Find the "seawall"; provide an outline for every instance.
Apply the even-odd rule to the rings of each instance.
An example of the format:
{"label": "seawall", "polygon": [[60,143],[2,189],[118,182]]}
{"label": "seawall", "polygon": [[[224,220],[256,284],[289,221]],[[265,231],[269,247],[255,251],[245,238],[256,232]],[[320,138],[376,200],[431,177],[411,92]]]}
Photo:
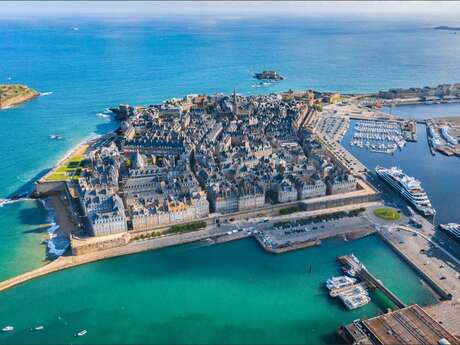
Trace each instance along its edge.
{"label": "seawall", "polygon": [[215,238],[217,243],[221,243],[248,237],[248,236],[240,234],[233,236],[227,236],[221,233],[215,234],[210,234],[208,230],[199,230],[188,233],[176,235],[171,235],[149,240],[131,242],[124,246],[112,248],[86,254],[60,257],[46,265],[37,269],[22,274],[0,282],[0,292],[33,279],[66,269],[102,260],[158,249],[164,248],[172,246],[190,243],[209,238]]}

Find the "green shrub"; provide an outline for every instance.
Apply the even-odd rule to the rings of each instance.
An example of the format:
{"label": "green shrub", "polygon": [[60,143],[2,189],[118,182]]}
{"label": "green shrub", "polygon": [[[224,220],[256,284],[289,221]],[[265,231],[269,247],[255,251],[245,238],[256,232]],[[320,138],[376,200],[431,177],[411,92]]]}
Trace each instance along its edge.
{"label": "green shrub", "polygon": [[300,211],[299,207],[295,206],[291,207],[284,208],[279,210],[279,215],[288,215],[293,213],[298,212]]}
{"label": "green shrub", "polygon": [[194,231],[204,228],[206,228],[207,224],[206,222],[202,221],[196,221],[198,222],[194,222],[186,224],[174,225],[172,226],[167,230],[162,233],[167,234],[184,233]]}

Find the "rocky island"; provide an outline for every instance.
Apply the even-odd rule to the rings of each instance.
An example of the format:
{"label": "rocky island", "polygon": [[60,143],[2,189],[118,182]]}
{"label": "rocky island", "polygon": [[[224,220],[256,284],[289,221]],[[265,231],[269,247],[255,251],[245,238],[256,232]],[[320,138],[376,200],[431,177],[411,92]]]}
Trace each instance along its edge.
{"label": "rocky island", "polygon": [[38,92],[24,85],[18,84],[0,84],[0,109],[5,109],[10,107],[27,101],[36,97],[40,95]]}
{"label": "rocky island", "polygon": [[275,71],[262,71],[264,72],[255,73],[254,78],[259,79],[257,80],[262,80],[279,81],[285,79]]}
{"label": "rocky island", "polygon": [[456,27],[446,26],[442,25],[444,26],[440,26],[433,28],[436,30],[445,30],[456,31],[460,31],[460,27]]}

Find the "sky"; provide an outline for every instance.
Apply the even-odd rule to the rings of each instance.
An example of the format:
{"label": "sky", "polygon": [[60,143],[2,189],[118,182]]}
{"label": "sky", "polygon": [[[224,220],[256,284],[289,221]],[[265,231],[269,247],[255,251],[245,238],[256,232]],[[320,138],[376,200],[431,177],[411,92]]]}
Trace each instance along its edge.
{"label": "sky", "polygon": [[342,17],[398,18],[402,17],[431,20],[443,19],[447,21],[442,24],[460,24],[460,1],[445,1],[441,2],[433,1],[304,1],[275,2],[271,1],[153,1],[55,1],[1,1],[0,18],[7,19],[49,16],[58,17],[76,16],[97,17],[111,17],[115,18],[126,17],[150,18],[186,15],[187,16],[212,16],[224,19],[233,19],[257,16],[272,16],[319,17],[329,16]]}

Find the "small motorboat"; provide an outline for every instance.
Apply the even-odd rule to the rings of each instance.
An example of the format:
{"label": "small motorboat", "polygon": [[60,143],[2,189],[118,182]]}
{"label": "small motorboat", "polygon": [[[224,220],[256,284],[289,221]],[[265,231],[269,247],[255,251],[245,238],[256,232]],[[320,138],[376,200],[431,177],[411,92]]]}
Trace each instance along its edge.
{"label": "small motorboat", "polygon": [[51,134],[49,137],[50,139],[55,140],[62,140],[63,138],[61,135],[57,134]]}
{"label": "small motorboat", "polygon": [[86,335],[87,334],[87,330],[82,330],[78,332],[74,335],[77,337],[81,337]]}
{"label": "small motorboat", "polygon": [[9,332],[14,331],[14,327],[12,326],[6,326],[2,328],[2,332]]}
{"label": "small motorboat", "polygon": [[41,325],[34,327],[35,332],[36,331],[39,331],[44,330],[44,326],[42,325]]}

